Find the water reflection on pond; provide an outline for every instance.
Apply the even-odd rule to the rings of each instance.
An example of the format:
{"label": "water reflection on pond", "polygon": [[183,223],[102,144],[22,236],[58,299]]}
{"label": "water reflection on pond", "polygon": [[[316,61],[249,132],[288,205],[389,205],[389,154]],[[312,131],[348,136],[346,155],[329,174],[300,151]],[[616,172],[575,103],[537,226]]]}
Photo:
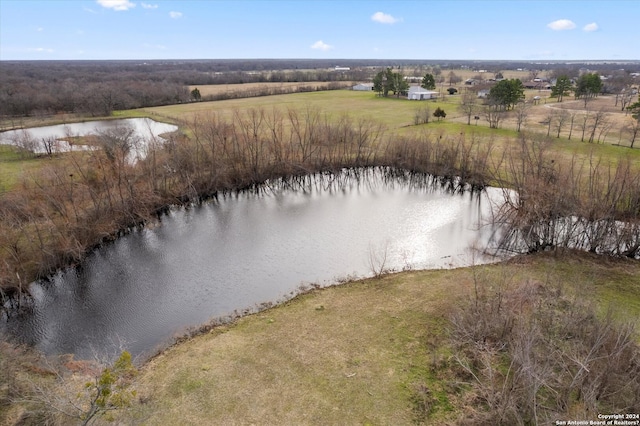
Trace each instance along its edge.
{"label": "water reflection on pond", "polygon": [[[160,135],[175,131],[179,128],[174,125],[155,121],[148,118],[130,118],[124,119],[92,121],[37,127],[0,132],[0,144],[6,144],[15,145],[37,153],[45,153],[46,150],[42,143],[43,139],[50,138],[59,139],[54,150],[58,152],[66,152],[75,148],[65,140],[71,137],[93,135],[113,130],[119,127],[125,127],[132,130],[137,139],[143,145],[152,140],[157,139]],[[140,153],[144,152],[141,146]]]}
{"label": "water reflection on pond", "polygon": [[379,171],[359,171],[359,178],[352,173],[307,177],[301,187],[291,188],[281,182],[259,193],[242,193],[188,208],[176,208],[162,218],[161,226],[134,232],[98,250],[79,268],[60,273],[49,282],[34,283],[35,309],[28,317],[11,320],[5,325],[14,335],[48,353],[74,353],[81,357],[90,356],[93,349],[105,351],[122,342],[134,355],[150,351],[185,329],[263,302],[281,300],[303,284],[331,284],[342,278],[371,276],[374,267],[384,258],[386,268],[441,268],[463,266],[492,259],[479,257],[468,248],[471,244],[486,245],[493,231],[491,226],[478,227],[488,217],[493,203],[501,199],[501,191],[490,188],[483,194],[451,194],[436,188],[421,178],[420,184],[389,180]]}

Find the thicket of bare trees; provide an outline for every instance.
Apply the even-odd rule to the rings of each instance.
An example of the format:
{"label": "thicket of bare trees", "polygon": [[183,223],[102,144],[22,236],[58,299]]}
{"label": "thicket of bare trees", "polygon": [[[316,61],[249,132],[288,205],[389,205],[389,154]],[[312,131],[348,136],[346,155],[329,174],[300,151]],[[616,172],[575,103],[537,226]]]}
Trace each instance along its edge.
{"label": "thicket of bare trees", "polygon": [[597,253],[635,258],[640,257],[640,174],[631,162],[623,157],[612,163],[592,155],[587,158],[555,158],[549,151],[549,139],[521,136],[516,149],[505,157],[504,165],[507,177],[503,185],[509,192],[505,192],[505,202],[495,217],[496,221],[504,225],[505,232],[499,245],[501,249],[518,252],[533,252],[556,248],[579,249]]}
{"label": "thicket of bare trees", "polygon": [[199,115],[182,124],[185,134],[173,134],[167,142],[147,141],[145,156],[134,163],[130,159],[138,142],[130,130],[120,129],[99,135],[95,141],[102,149],[66,154],[65,161],[54,162],[24,180],[18,190],[4,194],[0,202],[0,249],[4,257],[0,265],[0,287],[3,301],[19,303],[21,298],[8,298],[10,293],[22,294],[33,279],[46,276],[61,266],[77,262],[92,247],[128,228],[154,219],[168,205],[207,198],[222,192],[256,188],[266,181],[321,172],[334,172],[346,168],[384,166],[438,176],[444,181],[478,190],[491,183],[505,188],[505,203],[493,219],[506,230],[497,245],[501,250],[528,252],[559,248],[575,248],[618,256],[640,257],[640,172],[624,159],[610,164],[596,158],[561,158],[547,149],[552,138],[538,137],[523,132],[500,153],[493,151],[493,144],[472,134],[447,135],[425,133],[415,136],[389,138],[379,123],[346,115],[335,119],[310,106],[302,110],[256,109],[234,113],[232,119],[226,120],[215,114]]}
{"label": "thicket of bare trees", "polygon": [[446,370],[455,374],[454,385],[462,395],[465,424],[498,425],[554,424],[558,420],[596,419],[599,413],[637,413],[640,409],[640,349],[636,340],[636,323],[615,321],[610,313],[602,318],[583,295],[577,295],[556,282],[514,281],[505,277],[492,282],[476,273],[474,277],[475,293],[454,311],[450,318],[451,330],[450,340],[453,351]]}

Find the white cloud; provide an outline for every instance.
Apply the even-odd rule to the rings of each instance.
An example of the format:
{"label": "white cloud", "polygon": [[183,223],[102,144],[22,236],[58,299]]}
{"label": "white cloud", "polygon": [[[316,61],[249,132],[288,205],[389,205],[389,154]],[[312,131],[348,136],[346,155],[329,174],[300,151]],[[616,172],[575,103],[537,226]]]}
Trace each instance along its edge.
{"label": "white cloud", "polygon": [[371,17],[372,20],[379,23],[388,24],[393,24],[399,22],[403,21],[402,20],[401,18],[396,18],[391,15],[383,13],[384,12],[375,12]]}
{"label": "white cloud", "polygon": [[28,49],[29,51],[43,53],[53,53],[54,51],[53,49],[49,48],[44,48],[41,47],[37,48],[32,48]]}
{"label": "white cloud", "polygon": [[180,12],[175,11],[171,11],[170,10],[169,15],[172,19],[178,19],[182,17],[184,15]]}
{"label": "white cloud", "polygon": [[556,31],[566,30],[570,30],[576,28],[576,24],[572,21],[567,19],[561,19],[549,23],[547,26],[549,28]]}
{"label": "white cloud", "polygon": [[325,51],[331,50],[334,47],[330,45],[323,42],[322,40],[319,40],[309,47],[311,47],[313,49]]}
{"label": "white cloud", "polygon": [[583,31],[588,32],[598,31],[599,27],[597,23],[593,22],[588,24],[583,27]]}
{"label": "white cloud", "polygon": [[125,11],[131,8],[135,7],[135,3],[133,3],[128,0],[96,0],[98,4],[106,8],[112,9],[116,11]]}
{"label": "white cloud", "polygon": [[158,7],[158,5],[156,4],[150,4],[142,2],[141,5],[144,9],[157,9]]}

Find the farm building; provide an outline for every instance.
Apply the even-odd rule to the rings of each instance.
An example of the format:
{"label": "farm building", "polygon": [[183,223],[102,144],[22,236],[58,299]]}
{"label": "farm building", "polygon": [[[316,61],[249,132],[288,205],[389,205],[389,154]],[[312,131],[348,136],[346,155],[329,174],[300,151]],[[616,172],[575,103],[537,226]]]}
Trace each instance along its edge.
{"label": "farm building", "polygon": [[361,91],[369,91],[373,90],[373,83],[359,83],[361,84],[354,85],[352,88],[352,90]]}
{"label": "farm building", "polygon": [[419,100],[434,99],[438,97],[439,92],[427,90],[419,86],[410,86],[408,93],[408,100]]}
{"label": "farm building", "polygon": [[551,84],[547,82],[541,81],[534,81],[536,80],[528,82],[523,83],[523,88],[527,89],[548,90],[551,89]]}

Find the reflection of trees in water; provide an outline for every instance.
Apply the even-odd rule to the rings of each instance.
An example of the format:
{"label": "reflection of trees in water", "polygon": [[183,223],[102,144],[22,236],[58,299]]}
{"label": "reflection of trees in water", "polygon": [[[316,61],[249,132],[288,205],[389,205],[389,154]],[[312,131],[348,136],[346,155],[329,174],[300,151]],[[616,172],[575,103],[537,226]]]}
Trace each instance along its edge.
{"label": "reflection of trees in water", "polygon": [[616,163],[605,163],[593,157],[580,159],[576,156],[568,160],[554,161],[543,142],[522,141],[519,154],[507,158],[508,167],[511,171],[511,183],[514,193],[505,192],[505,202],[497,212],[494,221],[502,226],[503,233],[496,246],[504,251],[535,252],[552,249],[576,249],[609,255],[640,258],[640,175],[630,161],[621,160]]}
{"label": "reflection of trees in water", "polygon": [[[175,133],[164,143],[148,144],[144,158],[133,164],[126,160],[138,142],[131,129],[117,128],[98,137],[104,149],[77,153],[27,178],[24,191],[11,193],[10,199],[0,201],[0,248],[7,254],[5,264],[0,265],[0,287],[17,288],[16,273],[27,282],[82,259],[87,249],[116,236],[122,231],[150,220],[173,204],[198,202],[207,198],[240,191],[263,191],[286,186],[304,191],[320,184],[339,192],[341,185],[369,185],[366,174],[379,174],[386,185],[394,185],[396,180],[405,181],[414,189],[439,188],[452,192],[479,191],[489,183],[515,191],[519,197],[506,197],[506,203],[495,215],[494,222],[505,227],[506,233],[500,244],[505,250],[536,251],[552,247],[583,247],[592,251],[631,256],[639,238],[636,224],[640,213],[640,176],[630,163],[623,160],[611,165],[600,164],[596,158],[558,160],[548,148],[549,141],[523,133],[502,152],[496,152],[492,142],[475,134],[387,136],[381,124],[368,119],[356,119],[346,116],[329,118],[316,109],[308,108],[301,111],[255,109],[234,114],[230,121],[213,114],[197,116],[185,123],[182,134]],[[619,230],[610,225],[616,221],[630,223]],[[574,222],[562,218],[580,218]],[[612,241],[616,249],[607,248]]]}

